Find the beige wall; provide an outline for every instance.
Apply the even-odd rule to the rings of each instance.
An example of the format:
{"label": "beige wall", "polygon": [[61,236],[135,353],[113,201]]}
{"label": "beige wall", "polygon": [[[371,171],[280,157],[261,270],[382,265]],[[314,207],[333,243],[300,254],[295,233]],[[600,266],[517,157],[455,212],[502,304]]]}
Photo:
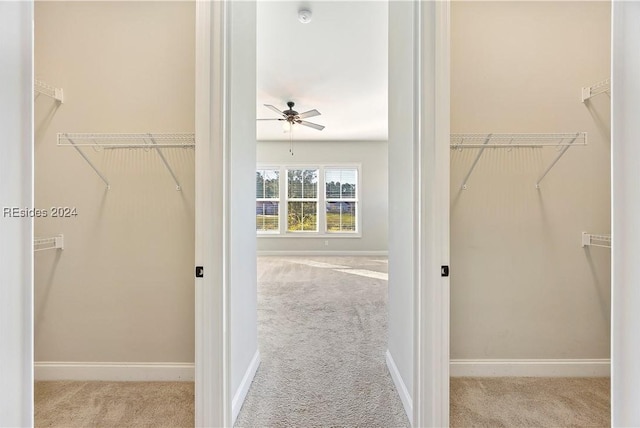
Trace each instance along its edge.
{"label": "beige wall", "polygon": [[35,361],[192,362],[194,357],[194,150],[167,149],[164,154],[182,183],[183,191],[176,191],[171,177],[156,154],[140,150],[86,151],[112,184],[108,192],[99,178],[73,148],[56,146],[56,132],[194,132],[194,64],[195,6],[188,2],[41,2],[35,7],[35,76],[64,89],[65,103],[57,108],[53,100],[40,96],[35,101],[35,205],[40,208],[55,206],[76,207],[78,216],[70,219],[36,219],[35,236],[65,234],[65,249],[61,252],[50,251],[35,253]]}
{"label": "beige wall", "polygon": [[605,2],[453,2],[452,7],[451,120],[453,133],[531,133],[588,131],[589,146],[571,148],[543,181],[540,190],[533,188],[536,180],[557,153],[554,149],[487,150],[470,178],[468,190],[460,190],[460,185],[476,154],[476,150],[452,151],[451,194],[451,357],[470,359],[495,358],[608,358],[610,330],[610,250],[601,248],[583,249],[580,244],[581,232],[610,233],[610,180],[609,97],[601,94],[586,105],[580,102],[581,88],[610,77],[610,4]]}

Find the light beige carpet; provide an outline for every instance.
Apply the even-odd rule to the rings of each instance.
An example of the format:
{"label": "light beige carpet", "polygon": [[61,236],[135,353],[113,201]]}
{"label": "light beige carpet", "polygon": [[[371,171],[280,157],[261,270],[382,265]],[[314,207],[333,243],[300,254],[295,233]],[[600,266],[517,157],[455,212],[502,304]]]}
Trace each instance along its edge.
{"label": "light beige carpet", "polygon": [[40,381],[35,383],[35,427],[109,427],[113,428],[136,427],[163,427],[170,428],[194,426],[194,382],[118,382]]}
{"label": "light beige carpet", "polygon": [[450,426],[455,427],[610,427],[610,378],[503,378],[451,378]]}

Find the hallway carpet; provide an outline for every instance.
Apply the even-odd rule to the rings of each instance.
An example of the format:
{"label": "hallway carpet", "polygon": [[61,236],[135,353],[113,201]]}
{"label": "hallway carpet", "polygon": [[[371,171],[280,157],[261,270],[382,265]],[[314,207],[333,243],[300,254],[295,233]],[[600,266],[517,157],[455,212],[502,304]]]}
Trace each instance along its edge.
{"label": "hallway carpet", "polygon": [[[387,298],[386,263],[378,258],[354,257],[326,258],[294,258],[260,257],[258,277],[258,330],[261,364],[236,423],[236,427],[334,427],[349,426],[372,427],[408,427],[409,422],[386,366],[385,353],[387,346]],[[352,275],[344,271],[353,270]]]}

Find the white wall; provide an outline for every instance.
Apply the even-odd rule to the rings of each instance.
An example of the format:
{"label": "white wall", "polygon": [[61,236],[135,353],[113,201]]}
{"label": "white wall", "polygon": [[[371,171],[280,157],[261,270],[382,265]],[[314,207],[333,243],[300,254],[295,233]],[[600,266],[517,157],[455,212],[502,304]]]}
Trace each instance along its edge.
{"label": "white wall", "polygon": [[612,130],[612,152],[613,242],[613,276],[612,307],[614,316],[612,322],[612,427],[640,427],[640,382],[640,364],[640,337],[637,333],[640,329],[640,264],[640,230],[638,224],[640,217],[640,189],[638,185],[638,167],[640,163],[640,127],[638,101],[640,93],[640,58],[637,54],[640,50],[640,3],[616,1],[613,5],[612,108],[613,117]]}
{"label": "white wall", "polygon": [[586,104],[580,103],[581,88],[610,77],[610,3],[603,2],[485,2],[452,2],[451,123],[452,133],[546,133],[588,131],[589,146],[571,148],[536,189],[534,183],[558,152],[553,149],[486,150],[469,180],[467,191],[459,188],[478,150],[451,151],[451,357],[455,359],[605,359],[609,357],[610,317],[610,251],[603,248],[581,248],[581,232],[610,233],[610,179],[609,96],[599,95]]}
{"label": "white wall", "polygon": [[414,128],[412,103],[414,98],[413,75],[414,66],[413,23],[413,3],[390,1],[389,6],[389,141],[388,145],[389,183],[389,308],[388,329],[389,339],[388,350],[408,391],[412,395],[413,381],[413,339],[414,237],[414,151]]}
{"label": "white wall", "polygon": [[258,163],[267,165],[308,164],[316,163],[321,164],[352,163],[361,165],[360,187],[359,192],[361,216],[361,236],[347,238],[323,235],[317,238],[293,237],[288,236],[274,237],[258,236],[258,250],[265,252],[303,252],[308,251],[334,253],[386,253],[387,247],[388,207],[387,198],[388,180],[387,141],[346,141],[334,142],[328,141],[316,142],[312,141],[294,142],[294,157],[289,152],[289,142],[260,141],[258,145],[257,158]]}
{"label": "white wall", "polygon": [[[252,379],[252,373],[245,385],[240,385],[258,349],[257,336],[257,263],[255,229],[255,181],[256,159],[256,125],[255,116],[256,82],[256,3],[251,1],[231,3],[230,95],[230,164],[231,168],[230,207],[230,256],[231,342],[231,386],[232,396],[236,396],[240,387],[248,388]],[[235,416],[240,408],[234,408]]]}
{"label": "white wall", "polygon": [[73,148],[56,146],[56,132],[194,132],[195,5],[191,2],[38,2],[35,6],[35,75],[48,83],[63,88],[66,102],[58,107],[52,99],[41,96],[35,101],[35,198],[37,207],[64,206],[77,207],[78,217],[63,219],[36,219],[35,231],[38,236],[65,234],[65,250],[38,252],[35,257],[35,361],[64,362],[151,362],[194,363],[194,150],[167,149],[163,152],[183,186],[180,192],[156,152],[140,150],[85,151],[111,182],[110,191]]}
{"label": "white wall", "polygon": [[[33,221],[29,218],[9,218],[2,215],[0,219],[0,380],[0,427],[25,427],[33,425],[32,325],[33,259],[32,247],[33,239]],[[26,2],[0,2],[0,79],[3,89],[0,98],[0,128],[3,132],[0,157],[0,208],[11,207],[33,207],[33,180],[32,51],[32,34],[33,4]]]}

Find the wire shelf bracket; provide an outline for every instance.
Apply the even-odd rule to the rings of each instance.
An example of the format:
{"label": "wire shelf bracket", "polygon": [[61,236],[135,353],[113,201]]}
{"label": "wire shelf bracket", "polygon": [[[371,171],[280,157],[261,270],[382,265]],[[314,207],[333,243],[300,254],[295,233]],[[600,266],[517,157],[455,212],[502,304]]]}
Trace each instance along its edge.
{"label": "wire shelf bracket", "polygon": [[42,238],[34,238],[34,251],[42,251],[46,250],[57,249],[64,250],[64,237],[62,233],[54,237]]}
{"label": "wire shelf bracket", "polygon": [[182,190],[181,185],[178,179],[163,153],[161,149],[170,148],[191,148],[195,147],[195,134],[164,134],[142,133],[118,134],[80,133],[59,133],[57,136],[57,142],[58,146],[70,146],[74,148],[89,165],[105,184],[108,190],[112,187],[106,178],[89,158],[83,150],[84,147],[91,147],[96,151],[119,149],[138,149],[153,150],[157,153],[176,185],[176,190]]}
{"label": "wire shelf bracket", "polygon": [[581,93],[581,101],[584,103],[591,98],[597,95],[604,93],[610,93],[610,79],[606,79],[591,86],[587,87],[583,87]]}
{"label": "wire shelf bracket", "polygon": [[590,234],[586,232],[582,232],[581,241],[582,247],[590,246],[607,248],[611,248],[612,242],[611,235],[603,234]]}
{"label": "wire shelf bracket", "polygon": [[34,91],[36,95],[41,94],[52,98],[60,104],[64,103],[64,93],[62,88],[57,88],[47,84],[44,82],[36,79],[34,82]]}
{"label": "wire shelf bracket", "polygon": [[470,168],[463,180],[461,187],[464,191],[468,189],[468,182],[481,157],[486,149],[540,148],[549,146],[556,147],[559,151],[558,155],[547,168],[537,181],[535,187],[540,189],[540,183],[570,147],[578,145],[587,145],[587,132],[578,132],[574,133],[521,134],[499,134],[495,133],[487,134],[450,134],[450,148],[455,150],[470,149],[480,149]]}

